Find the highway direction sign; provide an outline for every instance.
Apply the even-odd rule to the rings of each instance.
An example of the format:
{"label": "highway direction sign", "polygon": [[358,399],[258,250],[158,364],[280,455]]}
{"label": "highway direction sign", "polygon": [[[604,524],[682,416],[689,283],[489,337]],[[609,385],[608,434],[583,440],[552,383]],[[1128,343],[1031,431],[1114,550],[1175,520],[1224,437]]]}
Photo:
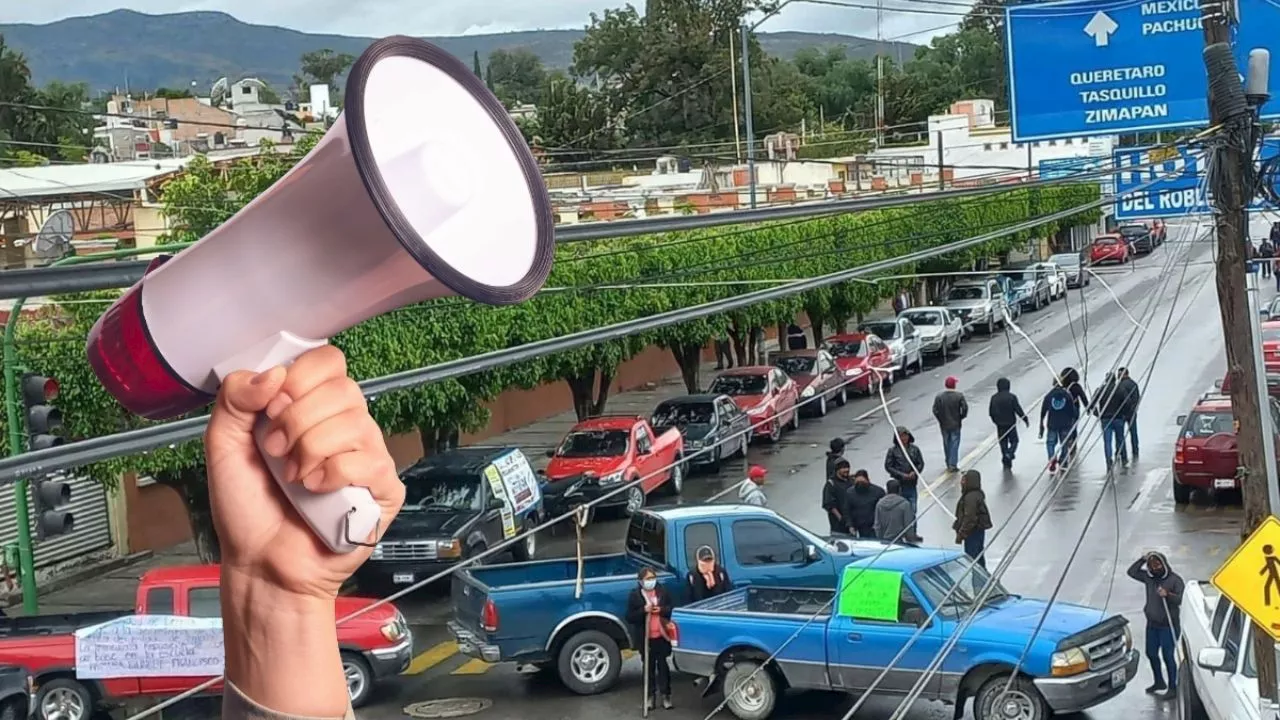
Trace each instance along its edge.
{"label": "highway direction sign", "polygon": [[[1202,58],[1204,40],[1198,0],[1071,0],[1064,2],[1026,3],[1006,7],[1006,37],[1013,139],[1017,142],[1066,137],[1094,136],[1207,125],[1206,76]],[[1241,69],[1252,48],[1280,49],[1280,2],[1269,0],[1238,0],[1241,19],[1234,48]],[[1280,96],[1280,62],[1272,62],[1270,85],[1272,92]],[[1280,100],[1272,100],[1263,109],[1264,118],[1280,115]]]}
{"label": "highway direction sign", "polygon": [[[1180,147],[1162,146],[1158,148],[1125,148],[1114,152],[1116,192],[1122,195],[1116,201],[1115,216],[1116,220],[1125,220],[1180,216],[1184,214],[1206,214],[1210,212],[1202,185],[1204,174],[1204,158],[1198,151]],[[1263,160],[1280,155],[1280,138],[1266,138],[1257,158]],[[1270,204],[1255,199],[1250,208],[1251,213],[1274,209]],[[1144,189],[1132,191],[1136,187],[1153,181],[1157,182]],[[1141,166],[1162,159],[1164,163],[1148,167]]]}

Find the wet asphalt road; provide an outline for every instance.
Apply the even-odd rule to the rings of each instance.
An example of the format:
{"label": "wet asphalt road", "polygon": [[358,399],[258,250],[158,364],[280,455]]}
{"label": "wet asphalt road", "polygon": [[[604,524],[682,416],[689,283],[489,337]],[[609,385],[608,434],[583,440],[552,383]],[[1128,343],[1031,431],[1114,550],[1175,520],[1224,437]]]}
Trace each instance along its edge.
{"label": "wet asphalt road", "polygon": [[[956,375],[972,406],[961,444],[962,467],[981,470],[995,529],[988,532],[989,566],[1005,556],[1026,523],[1042,512],[1003,580],[1012,592],[1048,598],[1067,569],[1058,600],[1088,604],[1128,616],[1141,642],[1143,588],[1124,576],[1125,567],[1144,550],[1162,550],[1184,578],[1206,579],[1237,543],[1239,531],[1238,497],[1199,498],[1189,507],[1174,506],[1169,466],[1177,429],[1175,422],[1225,369],[1208,243],[1190,243],[1198,224],[1190,221],[1170,225],[1168,244],[1131,268],[1102,271],[1120,302],[1097,279],[1086,289],[1040,311],[1023,315],[1019,323],[1035,346],[1013,333],[972,339],[947,364],[902,381],[888,393],[890,422],[878,398],[858,399],[820,419],[806,419],[777,446],[753,445],[749,461],[768,466],[770,507],[822,533],[827,525],[819,504],[826,444],[833,436],[847,437],[846,458],[883,484],[883,460],[893,423],[912,428],[923,451],[931,492],[920,497],[920,531],[927,543],[952,546],[951,513],[958,496],[958,479],[941,476],[942,444],[931,414],[932,399],[947,375]],[[406,717],[404,709],[413,703],[444,698],[481,698],[493,704],[477,716],[494,719],[640,717],[641,679],[639,661],[630,658],[618,689],[589,699],[571,695],[555,682],[517,674],[511,665],[488,666],[455,654],[443,625],[450,613],[446,593],[429,589],[398,603],[415,629],[418,656],[408,674],[382,686],[360,716],[369,720]],[[1141,458],[1116,474],[1114,488],[1107,487],[1099,433],[1092,420],[1082,436],[1082,462],[1057,484],[1044,477],[1045,447],[1034,435],[1039,397],[1049,388],[1051,367],[1086,367],[1090,390],[1117,364],[1128,366],[1140,385],[1154,366],[1140,409]],[[1023,441],[1013,471],[1002,471],[985,405],[999,377],[1008,377],[1034,421],[1031,429],[1019,428]],[[1151,677],[1144,663],[1132,687],[1123,695],[1079,717],[1133,720],[1173,717],[1173,707],[1141,694]],[[787,697],[775,718],[839,718],[852,703],[847,697],[813,693]],[[686,481],[682,502],[700,502],[744,476],[744,462],[728,461],[718,475],[695,474]],[[657,716],[681,720],[704,718],[717,703],[702,699],[687,678],[676,678],[673,711],[657,711]],[[589,530],[589,552],[618,552],[625,527],[623,521],[598,521]],[[610,410],[647,412],[661,397],[680,393],[679,386],[664,386]],[[538,556],[569,555],[574,548],[567,532],[542,541]],[[858,713],[858,719],[889,718],[898,701],[874,698]],[[905,719],[952,718],[951,708],[919,702]],[[1085,539],[1069,569],[1067,563],[1082,532]],[[1161,268],[1172,255],[1178,261],[1168,273]],[[1091,524],[1085,525],[1101,494],[1101,502]]]}

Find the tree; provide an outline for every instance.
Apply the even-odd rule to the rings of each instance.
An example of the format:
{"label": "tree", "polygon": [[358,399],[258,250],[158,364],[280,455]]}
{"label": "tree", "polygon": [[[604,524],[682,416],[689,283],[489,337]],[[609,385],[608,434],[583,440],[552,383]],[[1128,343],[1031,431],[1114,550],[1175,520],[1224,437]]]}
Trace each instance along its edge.
{"label": "tree", "polygon": [[152,95],[157,98],[170,99],[181,99],[194,97],[193,93],[189,88],[175,89],[161,86]]}
{"label": "tree", "polygon": [[488,70],[487,83],[500,100],[509,106],[538,102],[547,74],[539,57],[528,49],[519,48],[512,50],[498,49],[489,54],[487,66]]}
{"label": "tree", "polygon": [[277,105],[282,104],[282,99],[279,93],[268,84],[264,82],[260,88],[258,94],[259,102],[270,105]]}
{"label": "tree", "polygon": [[309,91],[310,84],[323,84],[328,86],[331,99],[336,100],[340,98],[338,81],[349,69],[355,60],[355,56],[345,53],[336,53],[330,49],[326,48],[305,53],[300,58],[300,75],[295,75],[293,80],[300,97],[304,97]]}
{"label": "tree", "polygon": [[84,110],[89,100],[87,85],[52,82],[42,90],[31,85],[31,74],[24,55],[8,47],[0,35],[0,100],[7,104],[0,106],[0,135],[13,142],[0,147],[0,157],[15,158],[19,148],[25,152],[22,162],[33,163],[33,156],[56,158],[62,160],[81,160],[85,155],[93,122],[92,116]]}
{"label": "tree", "polygon": [[[619,146],[620,133],[617,127],[617,113],[610,103],[610,98],[580,85],[562,73],[556,72],[547,77],[542,86],[536,119],[520,124],[528,140],[550,148],[562,148],[571,146],[584,152],[584,157],[591,151],[609,150]],[[573,155],[558,155],[559,160],[573,160]]]}
{"label": "tree", "polygon": [[473,50],[473,72],[479,77],[486,77],[482,71],[480,56],[478,50]]}

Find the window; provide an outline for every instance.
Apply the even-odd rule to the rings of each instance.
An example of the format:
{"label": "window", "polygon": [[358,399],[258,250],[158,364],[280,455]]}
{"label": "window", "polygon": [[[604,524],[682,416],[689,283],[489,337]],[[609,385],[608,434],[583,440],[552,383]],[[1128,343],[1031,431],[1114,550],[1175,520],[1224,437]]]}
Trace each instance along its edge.
{"label": "window", "polygon": [[1008,150],[1009,148],[1009,143],[1005,142],[1001,142],[999,148],[1000,146],[1000,150]]}
{"label": "window", "polygon": [[983,147],[984,151],[990,152],[993,148],[991,143],[985,143]]}
{"label": "window", "polygon": [[645,428],[642,426],[636,429],[636,440],[638,453],[647,454],[652,451],[652,440]]}
{"label": "window", "polygon": [[220,595],[219,588],[194,588],[188,591],[188,613],[189,617],[206,618],[221,618]]}
{"label": "window", "polygon": [[772,522],[764,520],[741,520],[733,523],[733,539],[735,551],[740,564],[747,566],[778,564],[791,564],[803,562],[806,556],[803,542],[791,532]]}
{"label": "window", "polygon": [[646,513],[640,513],[633,516],[630,522],[625,542],[627,551],[634,553],[660,566],[666,566],[665,539],[665,523],[656,516]]}
{"label": "window", "polygon": [[699,522],[688,525],[685,530],[684,538],[687,567],[696,568],[696,551],[703,546],[709,546],[715,551],[717,559],[719,559],[721,550],[717,524],[711,522]]}
{"label": "window", "polygon": [[1241,668],[1241,672],[1245,677],[1257,679],[1257,674],[1256,662],[1254,654],[1254,645],[1252,641],[1251,635],[1253,631],[1252,624],[1245,640],[1245,650],[1244,661]]}
{"label": "window", "polygon": [[1222,641],[1222,646],[1226,651],[1228,662],[1233,664],[1239,656],[1241,636],[1244,624],[1244,615],[1237,608],[1232,608],[1227,624],[1227,629]]}
{"label": "window", "polygon": [[149,590],[146,597],[146,608],[147,614],[154,615],[174,615],[174,593],[172,588],[166,587],[157,587]]}
{"label": "window", "polygon": [[1213,615],[1211,626],[1212,634],[1215,639],[1221,639],[1221,632],[1227,613],[1232,604],[1227,600],[1225,596],[1220,596]]}

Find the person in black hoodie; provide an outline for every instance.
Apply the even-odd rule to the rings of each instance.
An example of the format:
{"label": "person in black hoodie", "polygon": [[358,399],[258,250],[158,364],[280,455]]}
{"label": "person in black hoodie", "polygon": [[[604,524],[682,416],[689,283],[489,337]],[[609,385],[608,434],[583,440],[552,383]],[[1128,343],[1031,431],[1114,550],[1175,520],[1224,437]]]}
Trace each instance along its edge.
{"label": "person in black hoodie", "polygon": [[[1078,417],[1083,417],[1089,407],[1090,403],[1088,395],[1082,384],[1079,372],[1072,367],[1066,367],[1059,376],[1061,386],[1069,392],[1075,404]],[[1069,434],[1066,443],[1067,449],[1066,460],[1073,460],[1076,454],[1079,434],[1077,428],[1073,428]]]}
{"label": "person in black hoodie", "polygon": [[984,492],[981,486],[981,474],[976,470],[970,469],[963,474],[961,484],[961,495],[957,502],[953,527],[956,533],[956,543],[962,545],[965,553],[979,565],[985,568],[985,532],[993,527]]}
{"label": "person in black hoodie", "polygon": [[1116,453],[1118,453],[1121,465],[1126,467],[1129,463],[1124,432],[1127,404],[1118,389],[1119,380],[1109,372],[1102,387],[1097,390],[1090,406],[1090,411],[1099,417],[1102,424],[1106,467],[1111,470]]}
{"label": "person in black hoodie", "polygon": [[834,476],[837,462],[842,459],[846,444],[843,438],[838,437],[832,439],[829,444],[829,450],[826,454],[826,477],[830,478]]}
{"label": "person in black hoodie", "polygon": [[[1145,585],[1144,614],[1147,626],[1145,651],[1153,673],[1154,683],[1146,689],[1146,693],[1153,694],[1168,691],[1167,697],[1176,697],[1177,675],[1175,652],[1177,640],[1181,633],[1179,613],[1185,585],[1183,579],[1171,569],[1165,556],[1158,552],[1148,552],[1135,561],[1127,570],[1127,576]],[[1161,671],[1161,659],[1168,674],[1167,685]]]}
{"label": "person in black hoodie", "polygon": [[916,445],[914,436],[904,425],[895,428],[895,437],[891,446],[886,453],[884,468],[890,477],[899,481],[901,488],[901,495],[911,503],[913,510],[918,511],[918,493],[919,473],[923,472],[925,466],[922,454]]}
{"label": "person in black hoodie", "polygon": [[989,404],[989,415],[996,427],[1001,450],[1003,467],[1007,469],[1012,468],[1019,442],[1016,426],[1017,419],[1021,419],[1025,426],[1029,427],[1029,419],[1021,406],[1018,397],[1011,392],[1011,382],[1004,377],[997,379],[997,391],[991,398]]}
{"label": "person in black hoodie", "polygon": [[1139,451],[1138,432],[1136,422],[1136,417],[1141,397],[1141,392],[1137,383],[1132,379],[1128,370],[1122,367],[1117,370],[1120,380],[1117,386],[1117,390],[1126,405],[1124,414],[1133,460],[1137,462]]}
{"label": "person in black hoodie", "polygon": [[668,657],[671,651],[669,624],[673,607],[671,596],[666,589],[657,584],[657,576],[653,568],[645,566],[637,575],[638,585],[630,593],[627,603],[626,617],[637,645],[642,651],[647,647],[648,653],[642,658],[650,677],[650,689],[653,697],[645,697],[646,709],[652,709],[660,701],[665,709],[671,709],[671,675]]}
{"label": "person in black hoodie", "polygon": [[875,530],[876,506],[885,493],[883,489],[873,484],[866,470],[860,469],[854,473],[852,487],[846,495],[845,513],[852,534],[865,539],[873,539],[877,538]]}
{"label": "person in black hoodie", "polygon": [[691,602],[695,602],[720,595],[732,590],[732,583],[725,569],[717,562],[714,550],[709,546],[704,545],[698,548],[695,553],[696,565],[687,575],[686,580],[688,585]]}
{"label": "person in black hoodie", "polygon": [[822,506],[827,515],[829,523],[829,530],[832,535],[842,535],[851,533],[848,520],[845,512],[847,505],[847,496],[852,488],[849,476],[850,466],[847,460],[840,458],[835,461],[833,470],[828,476],[823,486],[822,501]]}

